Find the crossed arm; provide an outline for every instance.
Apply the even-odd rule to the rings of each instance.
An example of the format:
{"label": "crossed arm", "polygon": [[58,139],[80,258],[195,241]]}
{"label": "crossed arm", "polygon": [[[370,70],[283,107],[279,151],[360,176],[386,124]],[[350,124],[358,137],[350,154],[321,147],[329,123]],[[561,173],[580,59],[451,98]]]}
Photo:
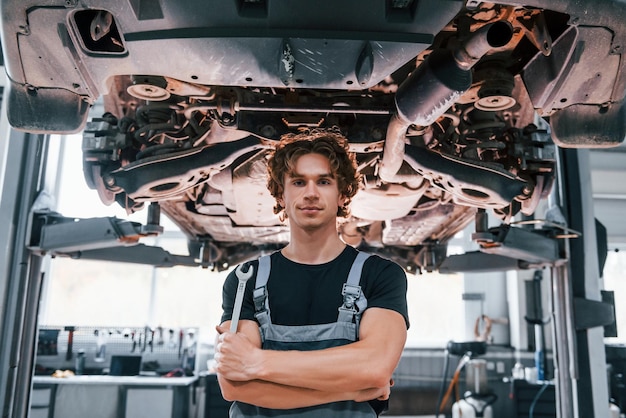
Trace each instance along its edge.
{"label": "crossed arm", "polygon": [[388,398],[392,373],[397,365],[406,340],[406,326],[403,316],[394,311],[381,308],[369,308],[364,312],[360,327],[360,340],[347,345],[314,351],[284,351],[262,350],[258,326],[254,321],[241,321],[238,333],[228,333],[229,320],[218,327],[219,337],[216,345],[215,368],[223,396],[229,400],[236,400],[268,408],[288,409],[345,400],[363,401]]}

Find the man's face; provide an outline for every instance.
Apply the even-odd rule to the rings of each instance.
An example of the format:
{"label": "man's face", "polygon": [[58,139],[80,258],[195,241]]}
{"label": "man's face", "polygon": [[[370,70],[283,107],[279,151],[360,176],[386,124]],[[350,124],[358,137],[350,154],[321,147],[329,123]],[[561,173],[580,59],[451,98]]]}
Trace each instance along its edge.
{"label": "man's face", "polygon": [[290,221],[291,228],[296,227],[309,230],[331,225],[335,228],[338,207],[343,205],[345,198],[339,193],[337,181],[333,176],[327,157],[312,152],[299,157],[296,162],[294,172],[285,175],[283,196],[280,201]]}

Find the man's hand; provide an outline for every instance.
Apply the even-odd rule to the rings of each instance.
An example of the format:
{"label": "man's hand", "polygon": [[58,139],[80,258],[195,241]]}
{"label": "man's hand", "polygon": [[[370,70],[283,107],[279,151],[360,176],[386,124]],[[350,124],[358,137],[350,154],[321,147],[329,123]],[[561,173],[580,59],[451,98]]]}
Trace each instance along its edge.
{"label": "man's hand", "polygon": [[388,385],[384,387],[380,388],[375,388],[367,389],[357,392],[357,393],[353,400],[357,402],[364,402],[376,399],[380,401],[388,400],[391,392],[391,387],[395,384],[392,378]]}
{"label": "man's hand", "polygon": [[256,379],[256,371],[259,370],[261,364],[262,350],[251,341],[246,334],[239,332],[233,333],[223,326],[216,326],[218,334],[214,357],[215,363],[214,370],[225,378],[234,381],[247,381]]}

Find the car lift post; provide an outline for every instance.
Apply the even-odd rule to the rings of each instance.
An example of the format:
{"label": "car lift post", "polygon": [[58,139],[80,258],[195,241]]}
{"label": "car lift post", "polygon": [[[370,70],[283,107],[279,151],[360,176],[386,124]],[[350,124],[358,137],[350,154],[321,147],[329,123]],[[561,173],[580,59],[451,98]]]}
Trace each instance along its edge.
{"label": "car lift post", "polygon": [[30,210],[37,195],[42,188],[48,141],[46,136],[38,134],[27,134],[8,129],[1,118],[0,123],[0,339],[0,413],[1,417],[28,417],[36,338],[37,316],[42,281],[41,272],[42,257],[29,251],[26,246],[30,221]]}
{"label": "car lift post", "polygon": [[[606,367],[606,359],[603,325],[607,325],[611,315],[607,306],[601,302],[600,281],[600,272],[590,173],[590,163],[589,150],[575,149],[561,149],[559,155],[560,180],[559,205],[563,210],[569,227],[582,233],[582,239],[566,240],[568,265],[553,268],[553,297],[564,298],[558,302],[564,304],[555,313],[555,328],[561,327],[561,338],[567,338],[565,346],[563,340],[556,340],[557,353],[565,356],[559,367],[561,371],[557,383],[558,418],[575,417],[602,417],[609,416],[609,396]],[[570,404],[562,401],[572,399]]]}

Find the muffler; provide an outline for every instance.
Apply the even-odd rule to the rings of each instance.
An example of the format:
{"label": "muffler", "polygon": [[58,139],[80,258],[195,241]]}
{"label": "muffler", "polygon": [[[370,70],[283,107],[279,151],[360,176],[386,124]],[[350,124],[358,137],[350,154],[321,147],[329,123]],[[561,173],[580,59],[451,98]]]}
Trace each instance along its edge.
{"label": "muffler", "polygon": [[491,49],[504,46],[512,39],[513,29],[509,21],[499,21],[483,26],[455,50],[441,49],[433,51],[411,74],[399,87],[395,99],[396,111],[389,123],[379,174],[383,181],[393,183],[404,159],[405,134],[410,125],[425,127],[431,125],[441,116],[472,86],[472,67]]}

